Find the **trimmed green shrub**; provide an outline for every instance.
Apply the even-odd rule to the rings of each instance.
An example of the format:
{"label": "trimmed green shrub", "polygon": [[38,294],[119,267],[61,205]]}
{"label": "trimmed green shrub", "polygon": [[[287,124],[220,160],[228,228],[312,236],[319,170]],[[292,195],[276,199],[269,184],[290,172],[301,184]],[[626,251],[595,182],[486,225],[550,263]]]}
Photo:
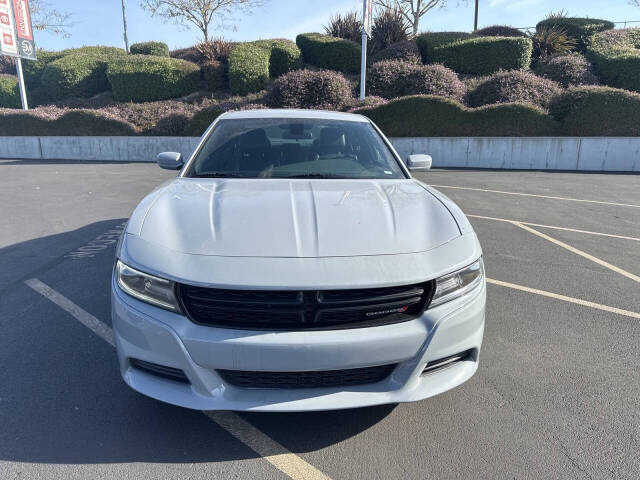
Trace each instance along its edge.
{"label": "trimmed green shrub", "polygon": [[419,48],[424,63],[436,63],[435,56],[436,49],[463,39],[473,38],[472,34],[464,32],[429,32],[418,35],[416,38],[416,42]]}
{"label": "trimmed green shrub", "polygon": [[468,104],[473,107],[477,107],[485,105],[504,103],[511,103],[530,104],[543,108],[547,108],[553,96],[559,94],[563,89],[554,81],[537,76],[530,72],[518,71],[510,71],[508,72],[499,72],[479,82],[467,95]]}
{"label": "trimmed green shrub", "polygon": [[37,60],[33,61],[26,61],[22,62],[24,78],[26,86],[29,106],[34,106],[47,103],[53,100],[41,83],[41,77],[44,70],[48,64],[61,58],[65,55],[63,52],[57,52],[37,50]]}
{"label": "trimmed green shrub", "polygon": [[479,36],[488,37],[527,37],[526,33],[522,32],[522,31],[510,26],[496,25],[494,26],[485,27],[476,31],[475,35]]}
{"label": "trimmed green shrub", "polygon": [[436,96],[423,95],[399,98],[377,107],[361,109],[354,112],[370,117],[388,136],[405,137],[494,136],[546,136],[559,135],[560,125],[540,109],[529,105],[511,104],[494,105],[473,109],[466,108],[457,101]]}
{"label": "trimmed green shrub", "polygon": [[351,85],[347,79],[337,72],[327,71],[296,70],[288,73],[275,80],[271,86],[267,100],[270,106],[281,108],[319,108],[331,110],[339,110],[348,105],[351,98]]}
{"label": "trimmed green shrub", "polygon": [[374,63],[385,60],[402,60],[408,62],[419,64],[422,63],[420,51],[415,41],[408,40],[397,42],[371,56],[371,63]]}
{"label": "trimmed green shrub", "polygon": [[570,88],[565,92],[555,97],[550,104],[549,111],[554,118],[563,122],[564,128],[568,135],[581,136],[640,136],[640,94],[610,87],[588,86]]}
{"label": "trimmed green shrub", "polygon": [[466,92],[466,87],[459,79],[455,72],[441,65],[436,64],[428,65],[418,64],[396,60],[387,60],[373,64],[369,70],[367,86],[370,94],[388,99],[410,95],[427,94],[462,100]]}
{"label": "trimmed green shrub", "polygon": [[302,56],[300,50],[293,42],[286,40],[261,40],[253,42],[242,43],[234,47],[229,57],[229,68],[228,72],[229,82],[232,92],[237,95],[243,95],[264,90],[268,83],[269,77],[276,77],[302,66]]}
{"label": "trimmed green shrub", "polygon": [[298,69],[302,67],[302,55],[300,50],[294,42],[284,39],[275,39],[271,40],[259,40],[251,43],[258,47],[264,48],[270,52],[269,63],[269,77],[275,78],[290,71]]}
{"label": "trimmed green shrub", "polygon": [[60,136],[68,136],[71,132],[78,136],[128,136],[137,134],[136,129],[126,121],[107,117],[99,112],[88,110],[72,110],[58,118],[52,119],[42,118],[33,111],[26,112],[20,111],[13,113],[0,115],[0,136],[39,136],[43,135]]}
{"label": "trimmed green shrub", "polygon": [[351,41],[317,33],[307,33],[296,36],[296,43],[302,53],[303,58],[305,62],[318,67],[348,73],[356,73],[360,71],[361,51],[361,47],[356,43]]}
{"label": "trimmed green shrub", "polygon": [[107,76],[113,90],[114,98],[120,101],[129,101],[138,102],[160,100],[185,96],[198,90],[200,83],[200,70],[197,65],[183,60],[143,55],[133,55],[125,57],[114,59],[109,63],[107,70]]}
{"label": "trimmed green shrub", "polygon": [[0,108],[21,108],[21,103],[17,77],[9,75],[0,75]]}
{"label": "trimmed green shrub", "polygon": [[598,79],[593,70],[592,64],[587,61],[585,57],[577,53],[557,56],[542,59],[535,65],[534,70],[536,74],[557,82],[564,87],[584,85],[595,85],[599,83]]}
{"label": "trimmed green shrub", "polygon": [[553,17],[539,22],[536,26],[536,31],[540,31],[543,29],[556,28],[561,29],[565,32],[567,36],[572,37],[576,42],[576,46],[579,51],[584,52],[589,42],[591,36],[599,32],[612,29],[615,27],[614,23],[606,20],[588,18],[566,17]]}
{"label": "trimmed green shrub", "polygon": [[215,92],[223,89],[228,86],[228,78],[227,65],[219,61],[214,60],[206,63],[201,66],[201,72],[205,87],[209,91]]}
{"label": "trimmed green shrub", "polygon": [[48,64],[45,68],[40,78],[41,85],[51,99],[57,100],[65,98],[84,97],[90,97],[111,88],[106,76],[107,58],[99,55],[74,53],[65,56]]}
{"label": "trimmed green shrub", "polygon": [[587,56],[594,66],[603,83],[611,86],[640,92],[640,28],[631,29],[611,30],[597,34],[592,38],[592,42],[587,51]]}
{"label": "trimmed green shrub", "polygon": [[169,49],[167,44],[163,42],[153,41],[149,41],[147,42],[135,43],[130,46],[130,53],[132,54],[151,55],[156,56],[169,57]]}
{"label": "trimmed green shrub", "polygon": [[434,36],[434,34],[424,34],[418,37],[418,43],[426,63],[441,63],[459,73],[479,75],[486,75],[494,73],[499,70],[516,70],[529,68],[531,62],[532,46],[531,40],[527,38],[501,37],[469,37],[456,39],[455,34],[449,34],[453,40],[447,42],[444,36]]}

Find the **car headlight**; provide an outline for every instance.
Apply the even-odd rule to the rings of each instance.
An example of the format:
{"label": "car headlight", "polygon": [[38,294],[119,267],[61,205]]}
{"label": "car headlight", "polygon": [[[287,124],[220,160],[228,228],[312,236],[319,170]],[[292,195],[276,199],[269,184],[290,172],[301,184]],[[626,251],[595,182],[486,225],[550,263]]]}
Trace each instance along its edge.
{"label": "car headlight", "polygon": [[118,260],[116,264],[116,277],[118,286],[126,293],[135,298],[144,302],[169,310],[176,312],[181,312],[175,294],[175,286],[174,282],[144,273],[129,266]]}
{"label": "car headlight", "polygon": [[429,306],[434,307],[462,296],[479,286],[482,282],[484,277],[484,265],[481,257],[478,261],[460,270],[441,277],[436,280],[436,289]]}

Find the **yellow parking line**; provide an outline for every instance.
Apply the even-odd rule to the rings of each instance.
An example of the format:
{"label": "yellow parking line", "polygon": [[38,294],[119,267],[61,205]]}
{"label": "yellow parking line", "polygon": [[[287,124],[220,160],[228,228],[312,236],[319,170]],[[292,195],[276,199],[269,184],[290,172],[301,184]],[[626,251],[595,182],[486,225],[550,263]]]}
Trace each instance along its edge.
{"label": "yellow parking line", "polygon": [[636,237],[618,235],[577,229],[540,224],[522,221],[477,215],[467,214],[466,216],[470,218],[474,218],[490,220],[504,222],[514,224],[519,224],[537,227],[546,228],[579,233],[601,236],[626,240],[640,241],[640,238]]}
{"label": "yellow parking line", "polygon": [[519,227],[570,251],[604,267],[622,275],[630,279],[640,283],[640,277],[596,257],[565,243],[555,239],[524,224],[517,222],[513,222],[513,224]]}
{"label": "yellow parking line", "polygon": [[598,204],[618,206],[640,208],[640,205],[634,204],[619,203],[584,199],[579,199],[564,197],[544,195],[505,191],[486,189],[467,187],[444,185],[437,185],[429,184],[433,187],[438,188],[445,188],[466,190],[511,195],[534,197],[558,200]]}
{"label": "yellow parking line", "polygon": [[[294,480],[330,480],[330,478],[301,458],[292,453],[283,446],[233,412],[202,412],[208,417],[233,436],[253,450],[275,467]],[[105,324],[73,302],[38,279],[34,278],[24,281],[28,286],[58,306],[112,346],[115,346],[112,328]]]}
{"label": "yellow parking line", "polygon": [[487,283],[517,290],[559,300],[592,308],[617,314],[633,318],[640,319],[640,313],[621,309],[592,302],[554,293],[528,287],[498,280],[487,278]]}

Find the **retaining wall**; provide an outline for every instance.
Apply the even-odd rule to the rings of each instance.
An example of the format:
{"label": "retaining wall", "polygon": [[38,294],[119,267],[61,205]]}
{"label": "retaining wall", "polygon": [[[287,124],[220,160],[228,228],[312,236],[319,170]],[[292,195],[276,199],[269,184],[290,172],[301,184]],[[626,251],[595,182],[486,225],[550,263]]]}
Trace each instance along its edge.
{"label": "retaining wall", "polygon": [[[433,156],[433,167],[456,167],[479,168],[559,170],[604,171],[640,171],[640,137],[469,137],[431,138],[422,137],[418,138],[391,138],[393,145],[402,157],[415,153],[427,153]],[[154,161],[157,153],[164,151],[177,151],[188,157],[200,139],[193,137],[45,137],[0,137],[0,159],[84,160],[137,162]]]}

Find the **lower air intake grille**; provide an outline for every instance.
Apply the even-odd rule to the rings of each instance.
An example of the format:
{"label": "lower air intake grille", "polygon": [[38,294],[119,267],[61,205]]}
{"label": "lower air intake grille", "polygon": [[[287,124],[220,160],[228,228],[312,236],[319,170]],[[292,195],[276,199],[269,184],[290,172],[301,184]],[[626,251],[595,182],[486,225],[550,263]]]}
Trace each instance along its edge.
{"label": "lower air intake grille", "polygon": [[194,322],[203,325],[245,329],[288,330],[311,330],[368,327],[408,321],[420,315],[428,305],[433,291],[433,281],[416,284],[366,289],[277,291],[236,290],[199,287],[185,284],[178,285],[177,293],[186,315]]}
{"label": "lower air intake grille", "polygon": [[182,370],[175,368],[161,365],[137,359],[130,359],[130,364],[134,367],[156,376],[163,377],[172,380],[186,383],[190,383],[188,379]]}
{"label": "lower air intake grille", "polygon": [[320,371],[288,372],[266,372],[252,371],[216,370],[224,381],[234,386],[248,388],[272,388],[276,389],[341,387],[368,384],[382,381],[390,375],[396,365],[392,364],[371,367],[351,369]]}

